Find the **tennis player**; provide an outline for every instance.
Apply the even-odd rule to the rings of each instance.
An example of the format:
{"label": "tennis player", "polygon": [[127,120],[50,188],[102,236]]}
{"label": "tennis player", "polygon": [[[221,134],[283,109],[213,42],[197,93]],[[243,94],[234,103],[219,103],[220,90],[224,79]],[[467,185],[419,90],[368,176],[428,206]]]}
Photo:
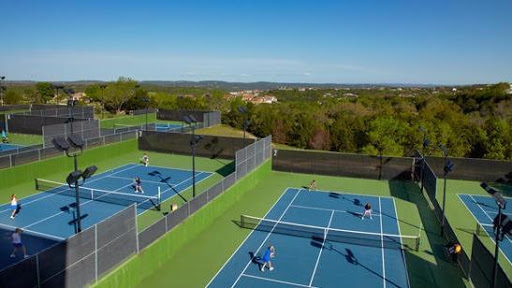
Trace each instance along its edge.
{"label": "tennis player", "polygon": [[140,177],[136,177],[134,180],[134,187],[135,193],[141,192],[139,193],[144,193],[144,191],[143,191]]}
{"label": "tennis player", "polygon": [[21,240],[21,233],[23,232],[20,228],[16,228],[12,234],[11,237],[11,242],[14,248],[10,256],[11,258],[15,258],[16,256],[16,252],[20,247],[24,255],[24,258],[28,258],[29,257],[26,251],[26,247],[23,244]]}
{"label": "tennis player", "polygon": [[18,205],[18,200],[16,194],[12,194],[11,197],[11,205],[10,205],[12,212],[10,218],[13,219],[14,219],[18,211],[19,206]]}
{"label": "tennis player", "polygon": [[149,164],[149,158],[147,154],[145,153],[144,153],[141,159],[141,162],[146,168]]}
{"label": "tennis player", "polygon": [[370,203],[366,203],[364,208],[364,212],[361,218],[362,219],[364,219],[365,216],[369,216],[370,219],[372,219],[372,208]]}
{"label": "tennis player", "polygon": [[314,179],[313,179],[309,186],[309,190],[316,190],[317,188],[317,181]]}
{"label": "tennis player", "polygon": [[274,269],[270,260],[275,257],[275,249],[273,245],[269,245],[265,251],[262,259],[263,263],[260,270],[263,272],[265,271],[265,266],[267,266],[268,264],[269,271],[273,271]]}

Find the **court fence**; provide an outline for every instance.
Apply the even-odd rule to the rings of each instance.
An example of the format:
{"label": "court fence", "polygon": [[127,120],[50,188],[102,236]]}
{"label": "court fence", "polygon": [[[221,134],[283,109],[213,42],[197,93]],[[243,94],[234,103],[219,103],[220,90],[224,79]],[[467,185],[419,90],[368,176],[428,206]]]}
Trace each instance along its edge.
{"label": "court fence", "polygon": [[[140,150],[153,151],[163,153],[171,153],[185,155],[191,155],[191,149],[190,143],[191,139],[191,134],[173,133],[157,131],[141,131],[141,136],[138,141],[138,146]],[[240,138],[206,135],[202,135],[203,137],[194,149],[197,156],[208,157],[212,159],[220,158],[223,159],[231,159],[235,158],[236,151],[243,148],[245,144],[255,140],[249,139],[246,141]]]}
{"label": "court fence", "polygon": [[[58,105],[46,105],[34,104],[29,106],[29,110],[22,112],[6,113],[4,117],[0,117],[1,126],[8,132],[42,135],[42,126],[66,123],[71,116],[71,110],[68,106]],[[73,108],[73,115],[76,121],[81,121],[85,119],[90,119],[94,118],[94,108],[89,106],[78,106]]]}
{"label": "court fence", "polygon": [[[37,145],[26,147],[26,150],[20,149],[16,151],[19,153],[11,153],[4,155],[0,155],[0,169],[8,168],[46,159],[52,157],[60,156],[64,155],[64,152],[58,150],[54,147],[48,147],[44,148],[43,145]],[[102,136],[94,138],[84,139],[85,144],[84,149],[88,149],[137,138],[139,133],[131,131],[131,132],[122,133]]]}
{"label": "court fence", "polygon": [[73,130],[73,134],[81,136],[83,140],[100,137],[100,125],[98,120],[90,119],[86,121],[79,121],[70,123],[66,123],[51,125],[42,126],[43,148],[53,147],[52,140],[57,137],[62,137],[66,139],[72,134],[70,130]]}
{"label": "court fence", "polygon": [[92,226],[87,229],[28,258],[10,266],[0,271],[0,283],[5,287],[33,288],[50,287],[83,287],[96,281],[117,265],[138,252],[137,224],[136,219],[137,214],[135,205],[132,205],[109,218]]}
{"label": "court fence", "polygon": [[183,121],[184,117],[191,115],[199,122],[203,124],[202,128],[210,127],[216,125],[221,124],[221,115],[220,111],[213,111],[191,110],[174,110],[158,109],[157,114],[157,119],[162,120],[179,121]]}
{"label": "court fence", "polygon": [[[484,288],[491,287],[490,285],[493,277],[494,257],[492,253],[487,249],[477,235],[473,234],[472,258],[471,262],[470,273],[470,278],[472,283],[475,288]],[[498,265],[497,278],[496,277],[495,287],[512,287],[512,284],[500,265]]]}
{"label": "court fence", "polygon": [[274,149],[273,154],[272,169],[278,171],[313,174],[336,176],[357,177],[372,179],[392,179],[411,180],[413,176],[414,159],[406,157],[398,157],[378,156],[321,151],[293,150],[282,150]]}
{"label": "court fence", "polygon": [[95,283],[104,275],[133,255],[137,254],[192,215],[206,204],[215,199],[239,180],[271,157],[271,135],[237,151],[240,161],[235,167],[235,171],[174,211],[166,215],[142,231],[138,232],[137,221],[137,207],[133,205],[73,236],[30,257],[0,271],[0,282],[7,287],[32,288],[59,287],[84,287]]}

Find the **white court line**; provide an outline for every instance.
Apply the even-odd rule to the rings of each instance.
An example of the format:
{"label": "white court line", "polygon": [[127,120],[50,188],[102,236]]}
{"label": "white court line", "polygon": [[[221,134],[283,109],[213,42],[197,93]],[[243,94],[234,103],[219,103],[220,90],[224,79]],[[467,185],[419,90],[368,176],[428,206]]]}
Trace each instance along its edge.
{"label": "white court line", "polygon": [[[300,190],[299,190],[294,197],[287,206],[283,212],[280,217],[277,221],[277,223],[282,219],[291,205],[300,193]],[[236,280],[231,287],[232,288],[235,286],[240,279],[243,274],[245,274],[246,269],[247,269],[252,262],[252,259],[250,259],[247,263],[245,267],[242,272]],[[261,244],[255,252],[254,254],[256,255],[263,246],[265,244],[275,228],[275,226],[274,226],[263,241],[262,242]]]}
{"label": "white court line", "polygon": [[317,287],[309,285],[307,285],[285,281],[275,279],[271,279],[257,276],[246,274],[242,274],[242,276],[256,279],[261,280],[278,283],[288,285],[302,287],[317,288]]}
{"label": "white court line", "polygon": [[[458,196],[460,200],[473,217],[477,223],[477,224],[481,223],[479,221],[473,213],[471,209],[469,209],[469,208],[459,195],[456,196]],[[493,235],[491,235],[485,228],[484,230],[489,237],[493,243],[495,243]],[[501,251],[507,261],[512,265],[512,263],[511,261],[502,249],[500,248]],[[471,195],[467,194],[466,195],[470,197],[475,201],[475,200]],[[479,206],[478,203],[477,205]]]}
{"label": "white court line", "polygon": [[384,253],[385,255],[384,246],[383,230],[382,215],[381,200],[379,196],[379,213],[381,217],[380,219],[381,241],[382,249],[381,247],[382,255],[383,282],[383,287],[386,288],[386,282],[385,263],[385,258]]}
{"label": "white court line", "polygon": [[[206,286],[207,288],[213,281],[218,275],[230,261],[237,253],[245,242],[249,239],[249,237],[253,234],[255,230],[252,230],[240,244],[238,247],[227,260],[223,265],[212,278]],[[272,211],[277,204],[283,197],[290,188],[287,188],[281,195],[279,198],[272,206],[263,217],[264,218]]]}
{"label": "white court line", "polygon": [[[406,276],[408,287],[411,287],[409,279],[409,273],[407,267],[406,257],[404,249],[399,249],[401,250],[402,258],[403,258],[406,272]],[[393,207],[394,205],[395,218],[398,229],[398,234],[402,236],[401,231],[398,219],[398,215],[396,205],[394,197],[393,199]],[[401,245],[403,245],[402,241],[402,237],[400,237],[400,241]],[[420,226],[421,228],[421,223]]]}
{"label": "white court line", "polygon": [[332,210],[331,213],[329,221],[327,226],[326,233],[324,233],[324,238],[322,244],[322,248],[321,246],[320,251],[316,261],[312,275],[308,287],[311,287],[313,282],[314,278],[323,250],[327,237],[328,230],[330,227],[332,222],[333,216],[335,212],[336,211]]}
{"label": "white court line", "polygon": [[[24,208],[28,205],[47,198],[52,197],[59,195],[65,191],[65,190],[62,192],[57,192],[55,193],[43,191],[36,194],[33,194],[24,198],[22,198],[18,201],[23,204]],[[135,167],[136,166],[132,166],[108,175],[104,175],[100,177],[97,177],[99,176],[108,172],[108,171],[103,172],[96,177],[86,183],[92,183],[106,178],[112,175],[114,175],[118,173],[126,171]],[[21,200],[24,199],[34,196],[38,194],[42,194],[43,193],[49,194],[48,195],[41,197],[37,198],[34,200],[26,202],[22,201]],[[6,210],[1,210],[0,213],[2,213],[7,211],[11,211],[11,209],[4,209]]]}
{"label": "white court line", "polygon": [[[357,214],[360,216],[362,216],[362,214],[360,213],[344,210],[332,209],[315,207],[311,206],[293,205],[290,206],[294,208],[308,209],[312,210],[329,211],[329,212],[332,211],[343,213],[347,213],[352,214],[352,215]],[[373,215],[376,217],[381,217],[378,215]]]}

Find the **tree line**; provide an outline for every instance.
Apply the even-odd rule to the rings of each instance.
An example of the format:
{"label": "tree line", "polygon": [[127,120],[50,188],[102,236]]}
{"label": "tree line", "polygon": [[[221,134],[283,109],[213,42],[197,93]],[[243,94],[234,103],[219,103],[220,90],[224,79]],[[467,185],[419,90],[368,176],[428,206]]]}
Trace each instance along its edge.
{"label": "tree line", "polygon": [[[241,129],[248,123],[247,130],[260,138],[272,134],[274,142],[299,148],[379,155],[410,156],[415,149],[422,150],[423,139],[428,139],[430,144],[424,152],[429,155],[442,155],[439,144],[446,146],[450,156],[494,159],[501,160],[512,160],[512,95],[506,92],[510,87],[508,83],[450,88],[410,88],[398,89],[389,87],[357,88],[350,89],[274,90],[264,92],[277,97],[278,103],[254,105],[243,101],[238,97],[230,97],[226,91],[212,88],[184,87],[164,87],[141,85],[133,79],[122,77],[113,82],[84,85],[76,88],[87,94],[86,102],[95,104],[98,109],[104,108],[111,113],[119,113],[124,110],[142,109],[147,106],[167,109],[197,109],[222,111],[222,123]],[[50,83],[41,82],[32,87],[9,87],[4,95],[4,103],[15,104],[22,102],[45,103],[55,98],[55,92]]]}

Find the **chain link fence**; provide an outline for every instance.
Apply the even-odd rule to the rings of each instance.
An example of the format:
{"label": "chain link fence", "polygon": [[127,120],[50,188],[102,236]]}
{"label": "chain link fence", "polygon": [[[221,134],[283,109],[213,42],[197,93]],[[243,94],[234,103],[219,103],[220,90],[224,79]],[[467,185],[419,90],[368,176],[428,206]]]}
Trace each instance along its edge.
{"label": "chain link fence", "polygon": [[[0,156],[0,169],[8,168],[24,164],[43,160],[52,157],[64,155],[64,152],[59,151],[53,147],[42,148],[42,144],[38,146],[33,146],[27,147],[28,150],[21,150],[17,153],[11,153],[6,155]],[[86,139],[84,149],[88,149],[96,147],[133,139],[137,138],[139,132],[126,132],[122,133],[109,135]]]}
{"label": "chain link fence", "polygon": [[84,287],[95,282],[117,265],[138,252],[138,242],[136,220],[136,206],[132,205],[109,218],[93,226],[22,261],[8,267],[0,271],[0,282],[3,287],[35,288],[48,287]]}
{"label": "chain link fence", "polygon": [[[140,136],[138,145],[140,150],[152,151],[164,153],[172,153],[186,155],[191,155],[192,150],[190,144],[191,138],[191,134],[183,134],[176,132],[172,133],[155,131],[142,131],[141,138]],[[218,136],[204,135],[202,140],[195,146],[195,152],[197,156],[208,157],[212,159],[220,158],[223,159],[234,159],[236,151],[244,147],[244,140],[240,138]],[[253,138],[245,142],[254,141]]]}
{"label": "chain link fence", "polygon": [[289,172],[337,176],[353,177],[357,177],[373,179],[393,179],[410,180],[413,176],[414,159],[405,157],[397,157],[377,156],[320,151],[292,150],[279,150],[275,149],[273,155],[273,161],[272,166],[273,170]]}
{"label": "chain link fence", "polygon": [[[493,255],[484,245],[476,234],[473,234],[472,258],[471,262],[470,277],[472,283],[475,288],[484,288],[491,287],[491,282],[494,276],[493,273],[494,261],[495,259]],[[512,283],[502,269],[501,265],[498,265],[497,278],[496,276],[495,287],[512,287]]]}
{"label": "chain link fence", "polygon": [[72,134],[71,131],[76,135],[80,135],[83,139],[100,138],[100,125],[98,120],[90,119],[86,121],[80,121],[76,122],[42,126],[43,142],[43,146],[44,148],[53,146],[52,140],[57,137],[62,137],[67,138]]}

